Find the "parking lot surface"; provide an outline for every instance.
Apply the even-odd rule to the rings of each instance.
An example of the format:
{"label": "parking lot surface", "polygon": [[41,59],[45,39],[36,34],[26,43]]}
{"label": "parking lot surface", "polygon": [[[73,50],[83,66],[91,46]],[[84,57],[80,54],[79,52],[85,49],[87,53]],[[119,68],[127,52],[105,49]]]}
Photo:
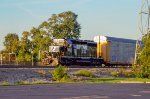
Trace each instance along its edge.
{"label": "parking lot surface", "polygon": [[0,86],[0,99],[150,99],[150,84],[49,84],[47,85],[31,85],[5,86]]}

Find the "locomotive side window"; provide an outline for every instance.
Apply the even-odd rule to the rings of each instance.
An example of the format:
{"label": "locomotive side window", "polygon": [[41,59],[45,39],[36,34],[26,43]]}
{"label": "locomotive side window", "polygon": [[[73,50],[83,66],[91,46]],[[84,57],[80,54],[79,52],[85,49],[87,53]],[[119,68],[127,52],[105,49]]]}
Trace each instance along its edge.
{"label": "locomotive side window", "polygon": [[91,56],[96,58],[97,54],[96,56],[96,47],[91,47]]}
{"label": "locomotive side window", "polygon": [[86,57],[87,55],[87,45],[81,45],[80,49],[81,51],[81,57]]}
{"label": "locomotive side window", "polygon": [[92,57],[96,58],[97,56],[97,51],[95,50],[97,50],[96,46],[97,48],[96,43],[91,42],[87,41],[69,40],[71,41],[68,41],[70,46],[68,46],[66,53],[65,51],[65,56],[80,57]]}
{"label": "locomotive side window", "polygon": [[91,57],[96,58],[97,56],[97,47],[96,49],[97,45],[95,44],[88,44],[88,46],[87,50],[88,48],[87,53],[87,57]]}
{"label": "locomotive side window", "polygon": [[79,44],[75,45],[77,46],[75,50],[74,48],[75,56],[78,57],[87,57],[87,51],[88,53],[87,49],[87,45],[85,44]]}
{"label": "locomotive side window", "polygon": [[67,49],[66,53],[65,51],[65,56],[72,56],[72,45],[70,45]]}
{"label": "locomotive side window", "polygon": [[77,57],[77,45],[74,44],[73,47],[73,51],[74,57]]}
{"label": "locomotive side window", "polygon": [[81,51],[80,46],[81,48],[80,44],[77,44],[77,57],[81,57]]}

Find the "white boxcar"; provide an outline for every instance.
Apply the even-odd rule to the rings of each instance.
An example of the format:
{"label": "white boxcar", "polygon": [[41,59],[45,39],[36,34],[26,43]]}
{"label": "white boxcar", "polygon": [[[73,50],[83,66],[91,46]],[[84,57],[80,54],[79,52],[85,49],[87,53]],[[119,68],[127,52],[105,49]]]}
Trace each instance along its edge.
{"label": "white boxcar", "polygon": [[[98,56],[97,54],[98,58],[100,55],[103,59],[104,57],[104,61],[107,63],[114,64],[131,64],[133,62],[134,58],[135,51],[136,45],[136,40],[127,39],[121,38],[112,37],[104,36],[96,36],[96,38],[97,39],[93,40],[97,42],[97,50],[98,50],[97,52]],[[100,49],[102,50],[99,50]]]}

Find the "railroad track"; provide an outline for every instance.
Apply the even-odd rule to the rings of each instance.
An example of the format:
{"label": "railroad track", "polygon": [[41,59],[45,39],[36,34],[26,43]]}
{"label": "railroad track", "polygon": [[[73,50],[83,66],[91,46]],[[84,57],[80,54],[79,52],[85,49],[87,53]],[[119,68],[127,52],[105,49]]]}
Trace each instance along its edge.
{"label": "railroad track", "polygon": [[[74,65],[76,66],[71,65],[73,66],[67,66],[65,67],[72,68],[132,68],[132,66],[119,66],[121,65],[117,66],[80,66]],[[16,65],[0,65],[0,68],[55,68],[58,66],[22,66],[18,65],[20,66]]]}

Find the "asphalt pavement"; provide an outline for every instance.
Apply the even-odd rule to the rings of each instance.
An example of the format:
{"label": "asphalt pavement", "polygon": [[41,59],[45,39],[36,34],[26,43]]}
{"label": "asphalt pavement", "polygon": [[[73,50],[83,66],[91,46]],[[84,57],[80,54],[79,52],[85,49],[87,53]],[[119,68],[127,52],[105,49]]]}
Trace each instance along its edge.
{"label": "asphalt pavement", "polygon": [[0,99],[150,99],[150,84],[46,84],[44,85],[27,85],[9,86],[0,86]]}

